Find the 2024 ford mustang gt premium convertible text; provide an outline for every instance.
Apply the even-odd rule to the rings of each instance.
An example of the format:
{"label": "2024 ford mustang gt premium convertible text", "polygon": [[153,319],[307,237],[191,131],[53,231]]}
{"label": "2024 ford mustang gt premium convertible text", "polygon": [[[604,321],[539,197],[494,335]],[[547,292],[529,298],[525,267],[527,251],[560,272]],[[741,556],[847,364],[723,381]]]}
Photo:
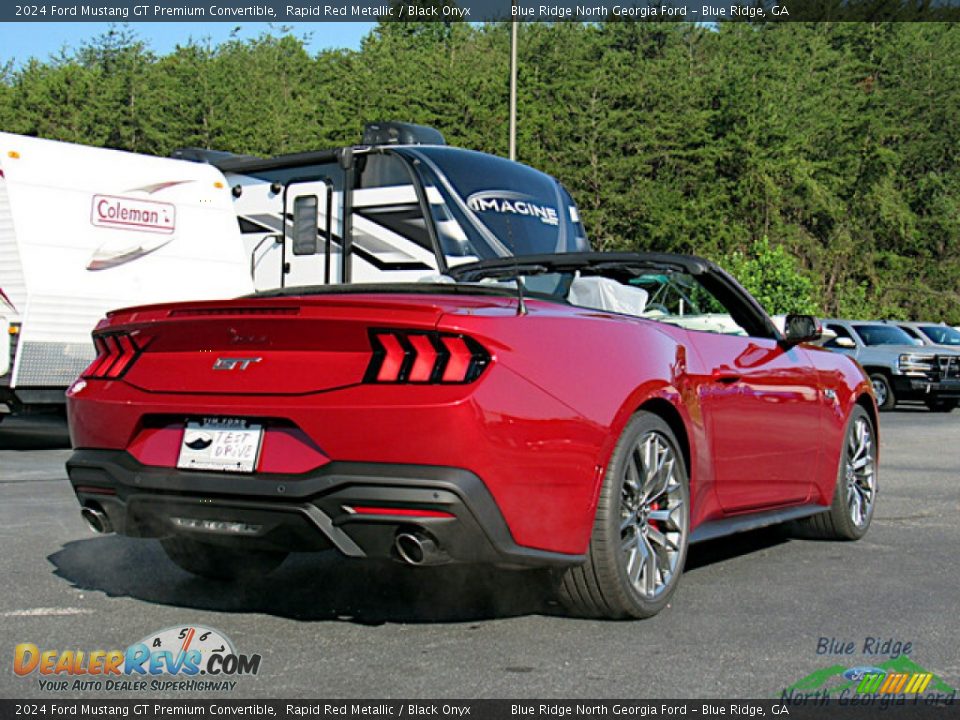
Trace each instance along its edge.
{"label": "2024 ford mustang gt premium convertible text", "polygon": [[67,393],[74,452],[68,463],[69,476],[87,520],[99,530],[160,539],[171,560],[195,574],[224,579],[274,569],[288,552],[334,548],[347,557],[397,559],[412,565],[473,562],[553,568],[561,597],[574,613],[609,618],[647,617],[664,607],[679,581],[689,543],[788,520],[799,533],[829,538],[858,540],[869,526],[877,494],[877,418],[870,383],[854,360],[807,344],[820,333],[813,317],[790,316],[783,336],[756,302],[727,274],[706,260],[680,255],[576,253],[483,261],[454,268],[436,283],[294,288],[229,301],[155,305],[113,312],[94,331],[99,356]]}

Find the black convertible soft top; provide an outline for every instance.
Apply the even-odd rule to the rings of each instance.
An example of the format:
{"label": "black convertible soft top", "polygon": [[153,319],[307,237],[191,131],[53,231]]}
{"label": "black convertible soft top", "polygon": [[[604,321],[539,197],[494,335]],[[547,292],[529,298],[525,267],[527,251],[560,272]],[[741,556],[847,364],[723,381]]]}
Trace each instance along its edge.
{"label": "black convertible soft top", "polygon": [[709,261],[696,256],[666,253],[612,252],[577,252],[519,256],[489,259],[449,268],[446,274],[461,282],[473,282],[488,277],[507,277],[548,272],[584,272],[601,274],[605,271],[636,269],[670,269],[697,275],[720,268]]}

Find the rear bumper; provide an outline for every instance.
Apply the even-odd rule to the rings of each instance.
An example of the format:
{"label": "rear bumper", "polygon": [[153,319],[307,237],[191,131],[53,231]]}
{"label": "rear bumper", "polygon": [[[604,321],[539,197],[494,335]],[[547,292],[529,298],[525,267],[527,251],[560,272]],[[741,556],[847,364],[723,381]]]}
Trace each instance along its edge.
{"label": "rear bumper", "polygon": [[904,399],[951,398],[960,398],[960,379],[946,379],[938,381],[933,381],[920,378],[914,378],[897,375],[894,379],[894,390],[898,397]]}
{"label": "rear bumper", "polygon": [[[394,557],[393,542],[398,532],[416,530],[433,537],[445,558],[454,562],[477,562],[530,566],[560,566],[583,562],[583,557],[517,546],[500,511],[485,485],[475,474],[459,468],[398,464],[334,462],[302,475],[248,475],[182,471],[171,468],[144,466],[123,450],[76,450],[67,463],[68,475],[81,505],[98,507],[106,513],[117,533],[135,537],[166,537],[177,533],[220,544],[294,551],[312,551],[333,548],[350,557]],[[176,526],[172,518],[242,523],[252,529],[243,536]],[[431,510],[436,517],[360,514],[345,510],[356,506]]]}

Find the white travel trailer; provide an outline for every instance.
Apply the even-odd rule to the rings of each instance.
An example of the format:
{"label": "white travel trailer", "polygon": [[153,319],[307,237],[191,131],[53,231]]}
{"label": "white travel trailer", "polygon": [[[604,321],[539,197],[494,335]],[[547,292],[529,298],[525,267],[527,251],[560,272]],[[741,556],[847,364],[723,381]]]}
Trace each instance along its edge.
{"label": "white travel trailer", "polygon": [[0,397],[0,418],[11,412],[61,407],[65,389],[95,357],[90,332],[107,311],[129,305],[185,299],[223,298],[253,292],[248,259],[244,253],[229,185],[214,166],[45,140],[0,132]]}

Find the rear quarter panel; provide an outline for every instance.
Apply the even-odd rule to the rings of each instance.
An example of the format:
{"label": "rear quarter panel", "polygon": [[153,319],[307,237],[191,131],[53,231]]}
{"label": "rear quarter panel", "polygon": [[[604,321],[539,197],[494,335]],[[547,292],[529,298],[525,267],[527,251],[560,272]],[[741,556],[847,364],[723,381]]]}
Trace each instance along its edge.
{"label": "rear quarter panel", "polygon": [[[444,315],[439,324],[442,329],[468,333],[490,349],[498,370],[508,372],[559,402],[570,414],[565,429],[555,437],[555,451],[578,445],[583,452],[576,483],[589,476],[593,480],[576,493],[586,522],[578,521],[577,536],[585,548],[602,479],[616,442],[630,418],[646,401],[662,400],[674,407],[685,425],[691,461],[691,485],[694,522],[713,507],[710,492],[710,466],[695,378],[701,373],[697,358],[688,356],[684,343],[687,331],[642,319],[528,301],[528,315],[517,315],[514,308]],[[516,461],[529,465],[514,481],[528,487],[528,497],[550,497],[558,476],[540,472],[538,464],[543,448],[533,447],[543,430],[534,426]],[[479,391],[476,399],[487,411],[513,406],[509,414],[530,415],[522,397],[499,397]],[[513,435],[503,441],[516,443],[519,436]]]}

